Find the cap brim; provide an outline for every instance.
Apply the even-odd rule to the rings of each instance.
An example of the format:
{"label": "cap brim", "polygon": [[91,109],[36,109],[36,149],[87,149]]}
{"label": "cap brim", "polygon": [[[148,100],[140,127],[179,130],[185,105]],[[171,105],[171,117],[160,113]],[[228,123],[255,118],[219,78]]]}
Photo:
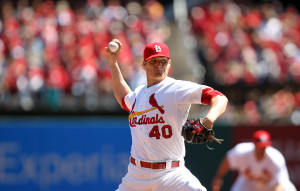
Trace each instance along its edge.
{"label": "cap brim", "polygon": [[256,147],[261,148],[262,148],[272,145],[272,142],[270,141],[266,141],[264,142],[256,142],[255,145]]}
{"label": "cap brim", "polygon": [[163,54],[156,54],[151,56],[150,56],[146,59],[144,60],[148,60],[155,57],[166,57],[170,59],[172,59],[170,57]]}

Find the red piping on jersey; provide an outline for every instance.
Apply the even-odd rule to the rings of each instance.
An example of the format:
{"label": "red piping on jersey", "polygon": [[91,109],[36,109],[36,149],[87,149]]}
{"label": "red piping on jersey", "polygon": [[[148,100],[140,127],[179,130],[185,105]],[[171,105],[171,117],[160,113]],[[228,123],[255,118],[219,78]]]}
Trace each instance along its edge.
{"label": "red piping on jersey", "polygon": [[213,98],[219,95],[222,96],[224,95],[220,92],[211,88],[206,88],[202,90],[202,96],[201,101],[203,104],[210,105],[211,103],[212,98]]}
{"label": "red piping on jersey", "polygon": [[128,107],[126,106],[125,101],[125,95],[122,99],[122,108],[128,111],[130,111]]}

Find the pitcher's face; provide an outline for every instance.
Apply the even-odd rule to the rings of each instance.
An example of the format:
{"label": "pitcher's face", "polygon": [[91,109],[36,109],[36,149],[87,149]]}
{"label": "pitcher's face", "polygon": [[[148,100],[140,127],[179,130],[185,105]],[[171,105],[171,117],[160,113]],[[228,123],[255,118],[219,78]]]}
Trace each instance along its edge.
{"label": "pitcher's face", "polygon": [[170,67],[171,60],[169,58],[165,57],[155,57],[145,61],[144,60],[143,67],[146,71],[148,77],[154,78],[159,77],[157,78],[166,77],[169,71]]}

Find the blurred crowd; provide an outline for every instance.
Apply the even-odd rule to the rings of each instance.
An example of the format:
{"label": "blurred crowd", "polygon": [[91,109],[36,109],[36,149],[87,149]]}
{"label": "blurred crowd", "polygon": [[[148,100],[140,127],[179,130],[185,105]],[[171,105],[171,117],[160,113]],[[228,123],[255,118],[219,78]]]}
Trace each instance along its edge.
{"label": "blurred crowd", "polygon": [[300,84],[300,18],[296,9],[291,7],[287,8],[287,10],[283,10],[281,6],[272,4],[267,4],[248,6],[237,5],[237,4],[229,2],[223,4],[215,3],[193,8],[191,12],[191,19],[193,27],[193,31],[197,37],[201,51],[201,55],[206,62],[213,63],[212,67],[215,74],[215,80],[220,84],[226,86],[238,83],[240,81],[252,85],[257,85],[265,82],[272,83],[282,83],[295,82]]}
{"label": "blurred crowd", "polygon": [[[17,4],[13,4],[9,1],[2,3],[0,26],[0,108],[1,112],[41,112],[45,111],[58,112],[118,112],[122,110],[114,99],[109,68],[106,58],[105,48],[111,39],[118,38],[123,42],[123,48],[120,60],[120,65],[126,80],[132,88],[145,82],[144,72],[141,68],[144,44],[155,41],[165,42],[171,39],[172,32],[169,25],[170,21],[165,17],[163,5],[155,0],[150,0],[143,3],[129,1],[124,4],[117,0],[109,0],[105,3],[101,0],[87,0],[82,5],[75,8],[67,1],[49,1],[34,0],[30,3],[25,0],[20,0]],[[188,12],[193,34],[197,40],[197,51],[200,61],[206,69],[205,81],[200,83],[211,85],[221,90],[229,97],[230,104],[223,120],[233,125],[240,124],[256,125],[282,122],[286,124],[300,125],[300,15],[294,7],[283,8],[280,4],[266,4],[247,6],[227,1],[216,3],[211,3],[195,6]]]}
{"label": "blurred crowd", "polygon": [[140,78],[140,65],[145,44],[154,41],[166,41],[169,37],[163,14],[163,6],[155,0],[147,2],[143,5],[136,2],[129,2],[122,6],[118,0],[110,0],[104,4],[102,0],[89,0],[73,9],[68,1],[42,1],[36,0],[29,4],[26,0],[19,0],[16,6],[9,1],[2,4],[2,12],[0,24],[0,111],[41,111],[45,110],[56,111],[89,111],[93,112],[101,110],[108,111],[117,110],[119,107],[113,97],[109,66],[106,60],[106,52],[105,48],[111,39],[118,38],[123,43],[123,47],[120,62],[125,78],[133,88],[144,79],[136,80]]}
{"label": "blurred crowd", "polygon": [[[228,93],[229,99],[233,102],[229,118],[237,123],[254,124],[258,124],[279,121],[286,123],[300,124],[300,24],[300,16],[297,9],[292,6],[285,8],[277,1],[273,3],[255,4],[239,4],[229,1],[218,1],[218,3],[211,3],[193,7],[190,12],[190,18],[192,25],[192,30],[198,42],[198,52],[199,58],[205,66],[207,70],[207,80],[226,89],[235,86],[242,87],[236,92],[233,87]],[[282,88],[273,88],[274,85]],[[238,104],[241,99],[242,102]]]}

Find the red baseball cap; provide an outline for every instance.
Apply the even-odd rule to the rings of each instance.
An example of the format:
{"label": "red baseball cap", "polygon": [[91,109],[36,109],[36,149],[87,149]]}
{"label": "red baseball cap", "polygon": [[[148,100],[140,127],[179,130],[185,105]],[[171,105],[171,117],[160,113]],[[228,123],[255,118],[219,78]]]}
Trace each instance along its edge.
{"label": "red baseball cap", "polygon": [[261,130],[257,130],[259,131],[254,132],[252,138],[253,143],[257,146],[255,147],[261,148],[268,147],[266,146],[272,145],[271,137],[269,133],[267,131]]}
{"label": "red baseball cap", "polygon": [[144,50],[144,60],[147,60],[154,57],[158,57],[161,56],[166,57],[170,59],[169,54],[169,49],[167,45],[163,43],[159,42],[155,42],[153,43],[147,44]]}

